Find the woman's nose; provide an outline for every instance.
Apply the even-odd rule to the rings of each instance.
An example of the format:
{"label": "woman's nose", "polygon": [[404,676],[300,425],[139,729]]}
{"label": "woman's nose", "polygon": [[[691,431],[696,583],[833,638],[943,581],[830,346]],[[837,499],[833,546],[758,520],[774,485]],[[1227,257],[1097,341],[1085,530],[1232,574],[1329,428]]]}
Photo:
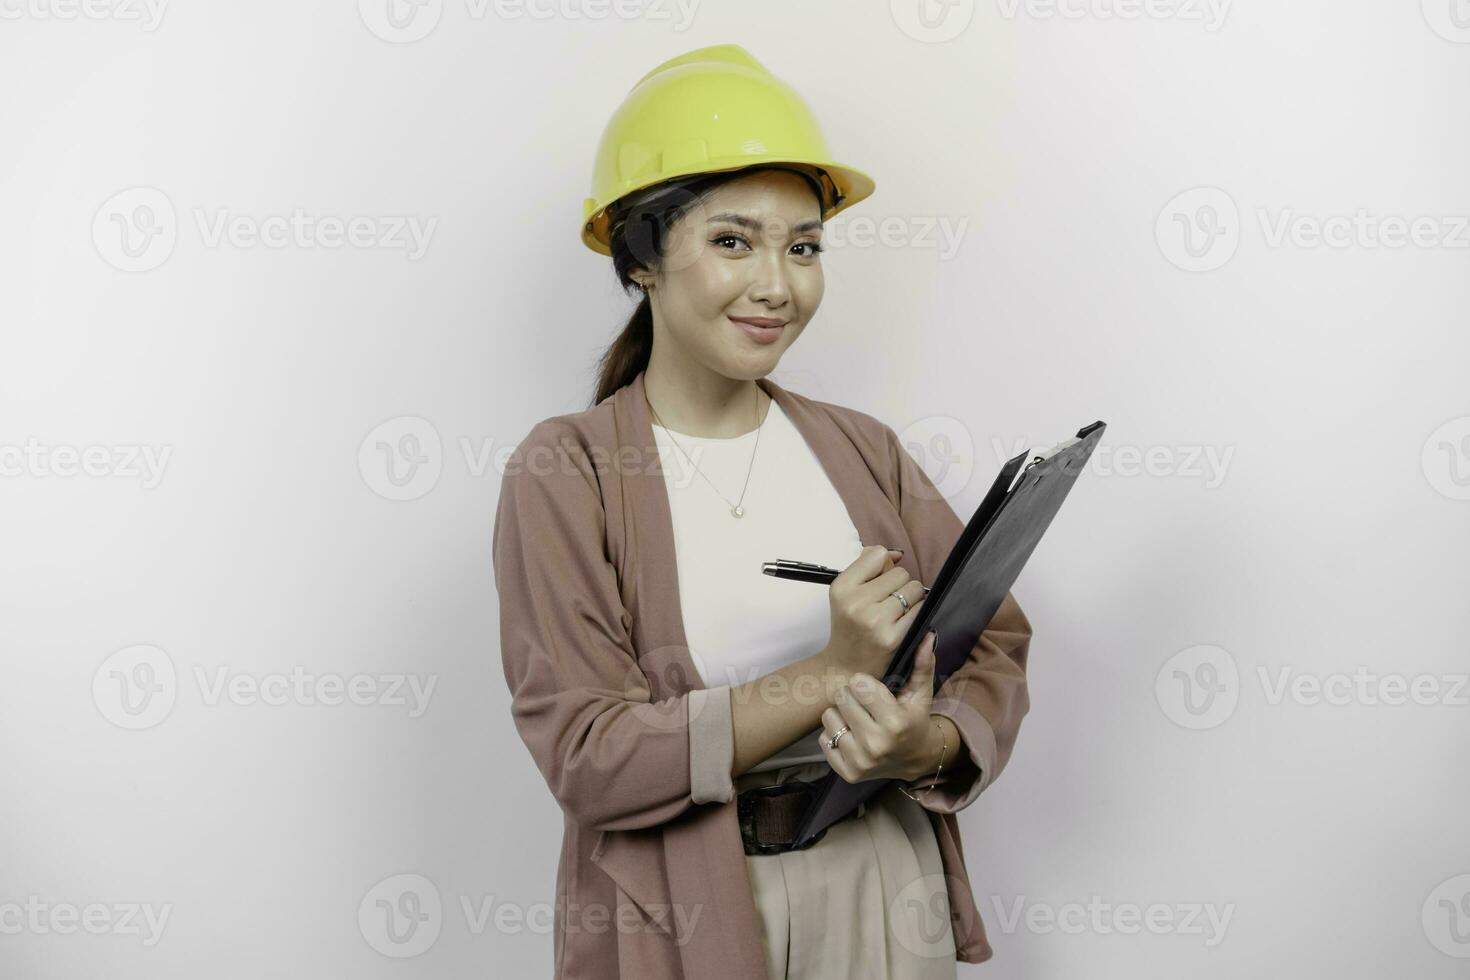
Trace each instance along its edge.
{"label": "woman's nose", "polygon": [[790,296],[789,274],[780,256],[765,256],[757,263],[751,290],[751,297],[777,307],[784,304]]}

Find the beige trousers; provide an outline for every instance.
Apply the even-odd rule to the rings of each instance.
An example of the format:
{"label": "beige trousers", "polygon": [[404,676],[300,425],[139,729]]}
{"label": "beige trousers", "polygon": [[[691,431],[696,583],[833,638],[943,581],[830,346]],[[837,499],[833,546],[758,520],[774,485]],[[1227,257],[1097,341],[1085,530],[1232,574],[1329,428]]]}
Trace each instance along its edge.
{"label": "beige trousers", "polygon": [[[814,846],[778,854],[745,855],[762,929],[770,980],[956,980],[957,967],[941,858],[927,812],[892,786],[866,801],[860,815],[835,823]],[[796,779],[813,780],[832,771],[824,761],[741,775],[736,781],[736,791]]]}

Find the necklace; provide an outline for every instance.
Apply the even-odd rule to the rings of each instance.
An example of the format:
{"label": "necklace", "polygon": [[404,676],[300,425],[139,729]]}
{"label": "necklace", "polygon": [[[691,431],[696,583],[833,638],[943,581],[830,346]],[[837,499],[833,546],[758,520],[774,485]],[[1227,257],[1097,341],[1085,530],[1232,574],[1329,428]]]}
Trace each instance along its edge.
{"label": "necklace", "polygon": [[698,467],[673,437],[672,431],[667,428],[662,422],[647,396],[645,387],[645,401],[658,424],[663,427],[682,455],[689,459],[696,472],[731,506],[730,512],[734,518],[743,518],[744,511],[742,505],[760,438],[760,431],[763,426],[763,421],[759,420],[759,386],[756,387],[758,424],[756,430],[756,439],[747,473],[745,484],[741,491],[740,501],[731,503]]}

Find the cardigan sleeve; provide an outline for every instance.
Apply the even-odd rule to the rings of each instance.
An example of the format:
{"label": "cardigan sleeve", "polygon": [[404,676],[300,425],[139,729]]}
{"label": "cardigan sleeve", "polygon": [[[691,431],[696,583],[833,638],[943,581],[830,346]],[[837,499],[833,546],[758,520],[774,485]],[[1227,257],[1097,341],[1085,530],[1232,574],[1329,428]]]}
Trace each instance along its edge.
{"label": "cardigan sleeve", "polygon": [[507,462],[492,532],[494,575],[499,598],[501,653],[515,727],[556,800],[573,820],[594,830],[625,830],[651,827],[668,821],[695,804],[732,799],[733,736],[728,689],[712,688],[654,702],[629,631],[630,616],[622,603],[616,572],[605,551],[605,517],[597,474],[576,438],[551,419],[536,425]]}
{"label": "cardigan sleeve", "polygon": [[[1033,629],[1013,595],[1008,591],[986,629],[982,632],[964,664],[952,673],[936,692],[931,712],[951,719],[974,766],[943,774],[934,790],[918,794],[922,807],[938,813],[955,813],[970,805],[999,775],[1011,755],[1023,717],[1030,707],[1025,666]],[[922,468],[905,449],[890,426],[882,426],[896,476],[899,514],[916,552],[917,565],[936,574],[964,529],[964,524]],[[909,784],[921,790],[928,782],[922,779]]]}

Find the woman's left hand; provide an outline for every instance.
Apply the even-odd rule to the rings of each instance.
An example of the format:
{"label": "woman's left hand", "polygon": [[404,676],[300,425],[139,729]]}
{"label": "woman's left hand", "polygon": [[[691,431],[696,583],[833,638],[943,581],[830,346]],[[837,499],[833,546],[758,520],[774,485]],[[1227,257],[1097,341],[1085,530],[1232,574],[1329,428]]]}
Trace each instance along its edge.
{"label": "woman's left hand", "polygon": [[[934,668],[933,631],[927,634],[916,654],[913,671],[905,686],[895,695],[878,679],[860,672],[836,693],[835,706],[826,708],[821,715],[823,729],[819,740],[824,754],[835,772],[848,783],[884,778],[913,780],[933,771],[939,751],[930,714],[933,697]],[[835,750],[829,746],[829,739],[846,725],[850,729],[839,738]]]}

